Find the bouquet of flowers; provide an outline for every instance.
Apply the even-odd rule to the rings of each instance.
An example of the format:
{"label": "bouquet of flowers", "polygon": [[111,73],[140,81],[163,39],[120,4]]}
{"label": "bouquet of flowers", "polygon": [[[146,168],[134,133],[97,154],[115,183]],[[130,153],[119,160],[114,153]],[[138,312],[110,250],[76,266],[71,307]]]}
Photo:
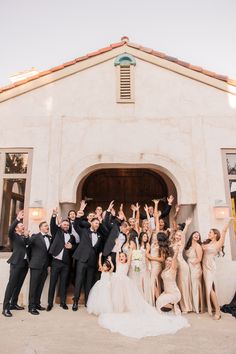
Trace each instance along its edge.
{"label": "bouquet of flowers", "polygon": [[140,250],[133,250],[132,255],[132,266],[134,267],[134,271],[137,272],[139,272],[141,269],[142,253]]}

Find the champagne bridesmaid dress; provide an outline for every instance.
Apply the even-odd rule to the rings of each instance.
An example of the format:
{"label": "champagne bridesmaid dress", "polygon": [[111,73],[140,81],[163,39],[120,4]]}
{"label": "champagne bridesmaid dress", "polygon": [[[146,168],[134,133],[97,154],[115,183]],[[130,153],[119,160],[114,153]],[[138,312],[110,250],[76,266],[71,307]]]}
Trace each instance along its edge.
{"label": "champagne bridesmaid dress", "polygon": [[216,268],[215,257],[219,251],[214,243],[210,243],[206,245],[203,245],[203,252],[204,250],[202,263],[203,267],[203,275],[205,287],[206,295],[207,306],[209,315],[212,315],[212,309],[210,297],[210,293],[212,289],[216,291],[215,287],[216,283],[215,281],[216,279]]}
{"label": "champagne bridesmaid dress", "polygon": [[[180,291],[181,295],[180,305],[181,311],[185,313],[193,311],[192,310],[191,287],[191,283],[190,272],[189,267],[186,261],[184,260],[183,255],[184,245],[179,248],[177,259],[177,285]],[[174,249],[174,252],[176,247],[174,243],[173,247],[173,251]]]}
{"label": "champagne bridesmaid dress", "polygon": [[178,302],[179,302],[181,298],[181,294],[176,283],[176,271],[172,269],[164,269],[161,274],[161,277],[163,281],[164,285],[164,292],[157,298],[156,305],[158,311],[161,312],[161,308],[167,305],[168,304],[173,304],[174,306],[174,310],[175,314],[180,314],[180,311],[178,306]]}
{"label": "champagne bridesmaid dress", "polygon": [[[150,281],[152,300],[152,305],[155,306],[155,301],[156,295],[160,295],[161,291],[160,285],[160,281],[159,276],[162,271],[162,263],[157,261],[150,261],[151,267],[151,274]],[[150,253],[151,257],[159,257],[159,247],[156,245],[152,244],[151,246]]]}
{"label": "champagne bridesmaid dress", "polygon": [[203,310],[203,301],[202,280],[202,270],[201,263],[193,264],[191,262],[195,261],[197,257],[196,250],[192,246],[187,250],[186,251],[187,261],[189,266],[190,272],[192,291],[193,311],[197,313],[201,312],[202,314]]}

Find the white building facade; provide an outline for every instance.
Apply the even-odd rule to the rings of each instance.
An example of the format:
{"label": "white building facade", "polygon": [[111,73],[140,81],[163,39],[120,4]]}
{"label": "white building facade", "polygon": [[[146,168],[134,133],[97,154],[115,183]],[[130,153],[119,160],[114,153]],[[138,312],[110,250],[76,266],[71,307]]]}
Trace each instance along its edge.
{"label": "white building facade", "polygon": [[[3,251],[8,243],[7,230],[18,209],[24,206],[26,211],[25,222],[30,232],[36,232],[41,218],[49,220],[52,208],[58,205],[64,216],[70,208],[77,208],[79,201],[84,195],[83,189],[90,175],[112,170],[128,173],[140,170],[158,175],[166,187],[166,194],[174,194],[176,203],[182,206],[180,217],[182,222],[186,216],[193,216],[192,230],[199,230],[204,240],[211,226],[222,229],[224,222],[223,215],[235,215],[236,187],[236,84],[225,77],[212,73],[157,52],[131,43],[125,38],[121,41],[99,51],[18,82],[0,90],[0,118],[1,124],[0,147],[0,210],[1,214],[0,245]],[[218,272],[218,289],[221,304],[229,301],[236,289],[236,245],[235,226],[233,225],[228,234],[225,246],[225,257],[217,258]],[[9,257],[9,252],[0,252],[1,303],[10,268],[5,260]],[[22,291],[22,303],[27,301],[27,284]],[[119,199],[116,188],[111,187],[115,199]],[[96,200],[95,195],[88,195]]]}

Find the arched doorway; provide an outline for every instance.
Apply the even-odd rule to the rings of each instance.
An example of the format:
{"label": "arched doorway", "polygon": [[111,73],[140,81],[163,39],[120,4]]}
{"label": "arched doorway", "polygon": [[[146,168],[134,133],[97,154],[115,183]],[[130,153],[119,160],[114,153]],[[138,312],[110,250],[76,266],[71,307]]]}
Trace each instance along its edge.
{"label": "arched doorway", "polygon": [[[170,178],[165,175],[161,172],[145,168],[105,168],[94,171],[85,177],[80,183],[77,190],[77,200],[76,207],[78,207],[79,201],[82,199],[86,199],[88,204],[88,211],[96,210],[94,209],[99,205],[106,209],[111,200],[115,200],[116,207],[123,202],[124,205],[124,210],[127,216],[131,215],[130,205],[133,203],[139,202],[142,206],[147,203],[148,204],[155,198],[161,198],[165,199],[169,194],[173,194],[177,200],[177,193],[174,185]],[[163,209],[165,202],[160,203],[160,208]]]}

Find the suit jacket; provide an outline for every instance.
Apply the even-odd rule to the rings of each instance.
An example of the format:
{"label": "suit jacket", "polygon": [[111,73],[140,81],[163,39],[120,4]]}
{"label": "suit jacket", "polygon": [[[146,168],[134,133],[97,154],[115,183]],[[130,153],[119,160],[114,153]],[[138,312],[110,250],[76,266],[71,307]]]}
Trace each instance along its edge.
{"label": "suit jacket", "polygon": [[106,226],[110,231],[104,246],[103,250],[103,254],[106,258],[111,252],[115,245],[115,241],[119,235],[120,233],[120,231],[119,222],[115,219],[111,217],[111,213],[107,211],[106,212],[104,220]]}
{"label": "suit jacket", "polygon": [[29,238],[16,233],[15,228],[20,221],[16,219],[12,224],[9,229],[9,236],[12,246],[13,251],[11,257],[6,261],[9,263],[13,265],[24,266],[25,262],[25,255],[27,252],[27,247],[29,240]]}
{"label": "suit jacket", "polygon": [[73,258],[81,262],[86,262],[90,259],[95,267],[97,264],[97,257],[99,253],[100,252],[101,252],[102,243],[104,236],[97,232],[97,236],[98,238],[97,242],[93,247],[92,242],[91,235],[92,231],[87,227],[80,227],[82,226],[82,222],[81,218],[76,218],[74,223],[74,227],[79,231],[80,238],[80,242],[75,251],[73,255]]}
{"label": "suit jacket", "polygon": [[62,229],[56,224],[56,217],[52,216],[50,223],[50,228],[52,236],[52,243],[50,247],[49,252],[51,255],[55,257],[59,255],[62,250],[64,249],[62,260],[65,264],[70,264],[70,260],[74,249],[76,244],[75,237],[71,234],[70,237],[69,242],[73,245],[72,249],[67,249],[63,246],[65,246],[64,233]]}
{"label": "suit jacket", "polygon": [[[46,267],[50,265],[51,257],[51,256],[48,249],[47,249],[45,241],[43,236],[41,232],[37,234],[33,234],[29,239],[29,255],[30,253],[29,267],[33,269],[41,269],[46,266]],[[53,238],[49,237],[49,243],[51,246],[52,239]]]}

